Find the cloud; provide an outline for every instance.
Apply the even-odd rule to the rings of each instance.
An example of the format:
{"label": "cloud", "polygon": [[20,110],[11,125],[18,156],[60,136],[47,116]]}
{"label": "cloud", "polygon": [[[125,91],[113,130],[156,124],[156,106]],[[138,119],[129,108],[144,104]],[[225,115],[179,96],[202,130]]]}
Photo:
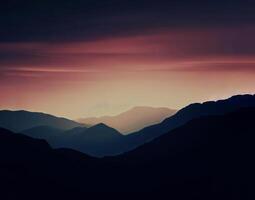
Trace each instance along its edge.
{"label": "cloud", "polygon": [[135,1],[125,0],[111,0],[107,1],[103,0],[77,0],[73,1],[65,0],[60,1],[42,0],[35,1],[29,0],[27,1],[6,1],[1,4],[0,37],[0,41],[39,42],[44,42],[49,41],[53,42],[78,41],[87,41],[96,40],[102,38],[107,38],[123,36],[138,35],[145,32],[152,32],[161,28],[169,28],[173,30],[177,28],[200,27],[220,27],[245,24],[254,24],[255,16],[254,8],[255,2],[247,0],[234,0],[230,2],[227,0],[197,0],[193,1],[187,0],[174,0],[170,1],[160,0],[139,0]]}
{"label": "cloud", "polygon": [[[253,70],[253,62],[255,58],[254,40],[255,30],[253,26],[242,26],[218,28],[198,28],[180,29],[176,30],[162,29],[150,34],[146,33],[134,36],[103,38],[98,40],[88,41],[59,42],[55,43],[43,42],[10,42],[0,43],[0,71],[7,70],[12,70],[45,74],[47,72],[52,74],[69,73],[97,73],[121,71],[135,71],[154,70],[158,68],[160,70],[190,71],[207,70],[245,70]],[[249,64],[244,62],[250,61]]]}

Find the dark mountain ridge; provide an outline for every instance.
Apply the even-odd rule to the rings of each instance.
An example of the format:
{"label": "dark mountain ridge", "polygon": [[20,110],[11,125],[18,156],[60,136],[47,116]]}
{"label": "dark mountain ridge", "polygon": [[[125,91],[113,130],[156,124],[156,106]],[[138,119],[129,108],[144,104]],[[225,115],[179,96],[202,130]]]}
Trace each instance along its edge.
{"label": "dark mountain ridge", "polygon": [[70,134],[66,135],[65,141],[66,141],[64,145],[60,144],[62,147],[66,147],[74,149],[83,152],[85,152],[90,155],[100,157],[107,155],[111,155],[119,149],[124,136],[121,134],[116,130],[102,123],[96,125],[86,129],[85,131],[82,131],[75,134]]}
{"label": "dark mountain ridge", "polygon": [[69,148],[86,153],[87,154],[100,157],[106,155],[111,155],[121,147],[117,144],[120,144],[124,136],[114,129],[102,123],[96,125],[89,128],[83,127],[78,127],[65,131],[58,129],[50,127],[44,126],[34,127],[30,129],[25,130],[20,133],[27,135],[33,138],[41,139],[45,139],[53,148]]}
{"label": "dark mountain ridge", "polygon": [[0,128],[0,177],[0,181],[3,186],[3,192],[15,199],[23,197],[33,200],[35,195],[43,199],[51,197],[67,199],[72,198],[78,199],[89,198],[98,199],[105,198],[118,199],[123,196],[123,199],[129,199],[133,197],[141,198],[174,199],[231,199],[238,200],[252,198],[254,183],[254,166],[253,158],[255,151],[255,128],[254,124],[255,118],[255,107],[249,107],[220,115],[202,116],[192,120],[187,123],[132,151],[120,156],[95,159],[75,151],[66,149],[54,150],[50,148],[45,141],[32,139]]}
{"label": "dark mountain ridge", "polygon": [[0,127],[2,127],[15,132],[18,132],[38,126],[49,126],[54,128],[61,129],[65,130],[81,126],[85,126],[83,125],[68,119],[55,116],[43,113],[35,112],[31,112],[22,110],[18,111],[3,110],[1,111],[0,112]]}
{"label": "dark mountain ridge", "polygon": [[[42,136],[36,138],[42,138],[47,140],[54,148],[65,148],[65,147],[74,149],[90,155],[99,157],[106,156],[116,155],[124,153],[136,148],[174,129],[183,125],[191,120],[204,116],[217,115],[222,115],[229,112],[235,111],[242,108],[249,107],[255,107],[255,95],[239,95],[223,100],[192,104],[180,110],[173,116],[166,119],[161,123],[143,129],[135,133],[124,136],[117,131],[103,124],[102,123],[89,128],[78,127],[62,133],[57,132],[52,134],[49,130],[46,134],[41,133]],[[48,134],[54,136],[46,136]],[[38,136],[38,133],[33,134]]]}
{"label": "dark mountain ridge", "polygon": [[63,137],[64,137],[65,130],[64,132],[62,129],[58,129],[53,127],[47,126],[35,126],[37,127],[32,127],[32,128],[21,131],[22,134],[29,136],[33,138],[39,139],[43,139],[47,141],[50,145],[54,147],[55,146],[59,143],[59,139]]}
{"label": "dark mountain ridge", "polygon": [[126,152],[133,149],[162,135],[186,123],[191,120],[204,116],[215,115],[221,115],[230,112],[235,111],[241,108],[250,107],[255,107],[255,95],[250,95],[237,95],[232,97],[228,99],[216,101],[210,101],[208,102],[191,104],[177,112],[175,115],[166,119],[161,123],[151,126],[145,128],[140,131],[134,133],[127,136],[126,137],[125,145],[122,146],[123,148],[120,153],[122,152]]}
{"label": "dark mountain ridge", "polygon": [[[116,157],[108,158],[110,162],[115,162],[116,166],[124,166],[135,174],[135,181],[131,187],[138,188],[136,192],[145,194],[149,191],[157,197],[167,197],[175,199],[243,199],[249,198],[253,195],[254,177],[255,179],[254,169],[255,165],[252,159],[255,152],[255,148],[254,144],[255,140],[255,128],[254,124],[255,120],[255,108],[246,107],[236,111],[221,115],[203,116],[192,120],[184,125],[173,130],[158,138],[153,141],[143,145],[132,151]],[[127,180],[131,181],[132,176]],[[148,178],[148,183],[145,183]]]}

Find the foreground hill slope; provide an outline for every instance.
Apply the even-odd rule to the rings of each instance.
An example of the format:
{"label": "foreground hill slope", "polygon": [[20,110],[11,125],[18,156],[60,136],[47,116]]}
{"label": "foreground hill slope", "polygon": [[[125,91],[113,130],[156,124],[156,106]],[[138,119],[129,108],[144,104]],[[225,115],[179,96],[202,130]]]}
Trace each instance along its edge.
{"label": "foreground hill slope", "polygon": [[[254,185],[254,169],[255,165],[252,159],[255,153],[255,128],[254,124],[255,120],[255,108],[243,108],[241,110],[219,116],[206,116],[192,120],[186,124],[158,138],[151,142],[121,156],[115,158],[115,162],[120,163],[126,166],[137,175],[135,183],[133,183],[134,188],[138,188],[138,192],[146,193],[148,191],[153,191],[152,194],[164,195],[188,199],[192,196],[201,199],[244,199],[252,196],[253,192],[252,188]],[[149,183],[145,183],[147,179]]]}
{"label": "foreground hill slope", "polygon": [[115,199],[129,199],[135,196],[137,198],[178,199],[245,199],[252,198],[254,183],[254,166],[253,158],[255,151],[255,128],[254,124],[255,118],[255,108],[243,108],[236,111],[221,115],[205,116],[192,120],[186,124],[169,132],[149,143],[121,156],[95,159],[75,151],[64,149],[52,150],[45,141],[32,139],[26,136],[12,133],[4,129],[0,129],[0,184],[4,186],[2,194],[7,194],[12,199],[26,197],[26,199],[34,199],[34,195],[39,198],[85,199],[84,197],[96,199],[108,198]]}
{"label": "foreground hill slope", "polygon": [[[76,183],[78,184],[81,179],[79,178],[83,170],[89,170],[88,167],[90,168],[88,162],[93,163],[93,158],[76,151],[65,149],[54,150],[48,145],[46,141],[38,139],[34,139],[21,134],[16,134],[6,129],[0,128],[0,174],[1,198],[6,199],[41,199],[62,198],[71,198],[75,196],[75,194],[79,194],[79,190],[75,187]],[[86,174],[88,180],[90,175]]]}

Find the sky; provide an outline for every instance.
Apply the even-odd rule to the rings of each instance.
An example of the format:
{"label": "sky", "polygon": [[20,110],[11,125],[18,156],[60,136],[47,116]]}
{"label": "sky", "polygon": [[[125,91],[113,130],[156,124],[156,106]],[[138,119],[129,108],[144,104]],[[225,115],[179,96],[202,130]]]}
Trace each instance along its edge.
{"label": "sky", "polygon": [[44,112],[73,119],[84,117],[107,115],[115,115],[135,106],[169,107],[173,109],[179,109],[193,102],[200,102],[225,98],[236,94],[255,93],[255,2],[251,0],[193,0],[151,1],[111,0],[105,1],[98,0],[58,1],[49,0],[39,1],[10,0],[0,5],[0,109],[25,110]]}

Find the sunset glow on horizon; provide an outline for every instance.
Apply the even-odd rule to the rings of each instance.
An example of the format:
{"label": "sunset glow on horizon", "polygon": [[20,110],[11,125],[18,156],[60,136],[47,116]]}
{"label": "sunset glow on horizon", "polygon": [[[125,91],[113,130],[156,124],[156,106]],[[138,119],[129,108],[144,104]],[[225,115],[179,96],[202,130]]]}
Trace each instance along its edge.
{"label": "sunset glow on horizon", "polygon": [[[0,40],[0,109],[28,110],[44,112],[73,119],[84,117],[107,115],[114,115],[136,106],[168,107],[174,109],[179,109],[193,102],[199,102],[224,98],[237,94],[255,93],[255,38],[255,28],[253,22],[241,23],[228,23],[227,19],[219,14],[219,19],[210,24],[201,21],[202,24],[196,24],[197,15],[192,12],[191,16],[168,16],[157,25],[157,20],[162,19],[165,11],[150,14],[137,10],[137,22],[133,13],[117,13],[104,19],[104,14],[96,16],[90,14],[91,21],[82,21],[82,15],[77,19],[72,19],[65,25],[52,21],[50,25],[45,25],[45,32],[38,34],[35,30],[29,31],[23,28],[19,38],[3,33]],[[53,34],[54,24],[58,25],[62,32],[57,32],[59,37]],[[149,27],[146,16],[152,21]],[[180,26],[171,25],[171,20]],[[194,23],[189,22],[189,18],[194,19]],[[37,26],[37,22],[31,21],[31,23]],[[77,24],[77,29],[70,29]],[[71,31],[80,30],[79,34]],[[133,27],[131,22],[138,24]],[[229,15],[234,19],[236,15]],[[77,22],[74,26],[71,22]],[[90,27],[90,33],[86,27]],[[139,23],[144,25],[139,27]],[[119,27],[118,31],[114,30]]]}

